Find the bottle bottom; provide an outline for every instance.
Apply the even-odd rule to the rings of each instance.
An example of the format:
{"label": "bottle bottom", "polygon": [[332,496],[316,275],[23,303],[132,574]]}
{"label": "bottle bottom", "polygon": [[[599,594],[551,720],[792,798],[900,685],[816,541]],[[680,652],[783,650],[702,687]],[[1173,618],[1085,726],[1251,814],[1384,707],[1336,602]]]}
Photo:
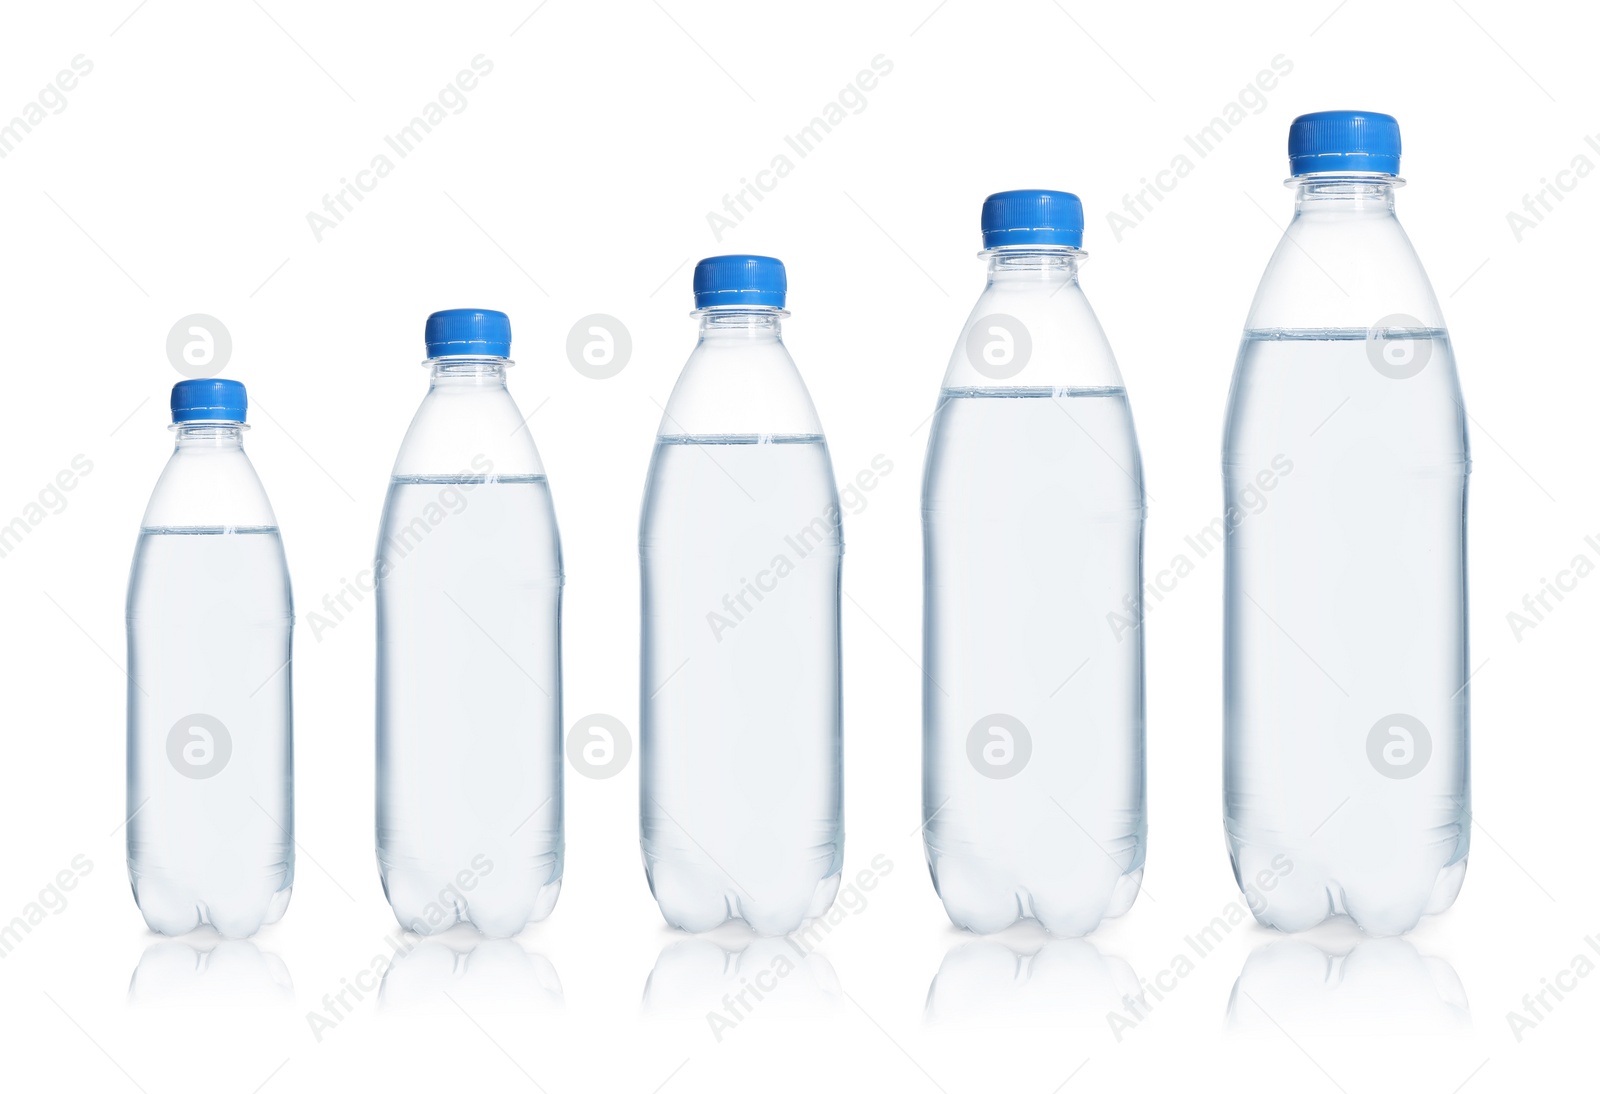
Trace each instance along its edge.
{"label": "bottle bottom", "polygon": [[547,919],[558,899],[562,882],[559,857],[553,870],[545,863],[545,869],[513,879],[508,870],[480,875],[468,870],[451,873],[414,867],[385,866],[380,859],[380,874],[385,894],[399,924],[406,930],[425,936],[442,933],[461,923],[469,924],[484,936],[496,939],[512,938],[531,924]]}
{"label": "bottle bottom", "polygon": [[816,882],[808,892],[801,886],[781,894],[763,890],[753,895],[721,874],[691,863],[675,864],[659,860],[652,864],[647,853],[645,860],[647,880],[668,925],[693,933],[707,932],[733,920],[745,922],[755,934],[768,937],[792,934],[830,910],[841,886],[841,871],[837,870]]}
{"label": "bottle bottom", "polygon": [[1034,881],[1011,885],[997,884],[990,863],[929,852],[929,866],[934,886],[953,925],[978,934],[993,934],[1024,921],[1036,921],[1046,932],[1061,938],[1079,938],[1098,928],[1105,920],[1120,917],[1130,910],[1140,891],[1144,869],[1143,864],[1120,876],[1112,876],[1112,869],[1104,870],[1104,876],[1054,879],[1041,883]]}
{"label": "bottle bottom", "polygon": [[1230,848],[1234,871],[1248,908],[1261,925],[1289,933],[1308,930],[1336,917],[1347,917],[1364,933],[1377,937],[1395,937],[1415,928],[1423,916],[1440,914],[1452,906],[1462,888],[1467,868],[1467,855],[1440,867],[1430,876],[1419,872],[1407,878],[1387,874],[1378,885],[1370,878],[1338,878],[1315,862],[1292,860],[1288,852],[1236,844]]}
{"label": "bottle bottom", "polygon": [[266,879],[256,888],[225,893],[210,892],[202,887],[180,881],[139,874],[130,866],[130,875],[135,901],[148,927],[159,935],[182,936],[203,927],[210,927],[224,938],[234,940],[248,938],[265,926],[275,923],[285,914],[292,892],[292,880]]}

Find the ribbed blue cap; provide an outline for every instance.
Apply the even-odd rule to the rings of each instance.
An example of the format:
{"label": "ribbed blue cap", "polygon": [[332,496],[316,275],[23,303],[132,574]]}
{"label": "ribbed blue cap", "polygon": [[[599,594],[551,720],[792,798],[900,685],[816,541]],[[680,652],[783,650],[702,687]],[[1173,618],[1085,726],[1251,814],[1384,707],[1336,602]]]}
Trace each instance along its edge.
{"label": "ribbed blue cap", "polygon": [[753,255],[724,255],[702,259],[695,267],[693,284],[696,308],[737,305],[784,308],[786,301],[786,272],[783,263],[775,258]]}
{"label": "ribbed blue cap", "polygon": [[993,194],[984,201],[981,222],[984,248],[1033,245],[1081,247],[1084,224],[1081,200],[1073,193],[1049,190],[1012,190]]}
{"label": "ribbed blue cap", "polygon": [[1398,175],[1401,149],[1400,131],[1396,118],[1377,112],[1339,110],[1305,114],[1295,119],[1289,132],[1288,148],[1292,175],[1335,172],[1366,172]]}
{"label": "ribbed blue cap", "polygon": [[468,356],[508,357],[510,348],[511,332],[508,316],[504,312],[476,309],[451,309],[434,312],[428,317],[425,329],[425,339],[428,357]]}
{"label": "ribbed blue cap", "polygon": [[196,421],[219,421],[243,423],[246,419],[247,399],[245,385],[235,380],[207,378],[180,381],[174,385],[171,396],[172,422],[177,423]]}

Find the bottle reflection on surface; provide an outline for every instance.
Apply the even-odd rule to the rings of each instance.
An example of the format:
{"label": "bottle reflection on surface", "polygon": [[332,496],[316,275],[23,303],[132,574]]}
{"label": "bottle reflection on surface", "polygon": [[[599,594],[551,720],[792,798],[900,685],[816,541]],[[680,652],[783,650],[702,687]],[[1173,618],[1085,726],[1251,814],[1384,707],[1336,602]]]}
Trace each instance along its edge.
{"label": "bottle reflection on surface", "polygon": [[1125,959],[1104,955],[1087,939],[1053,939],[1035,931],[1007,941],[992,937],[958,943],[947,952],[929,988],[923,1017],[928,1022],[992,1020],[1008,1024],[1026,1018],[1049,1019],[1052,1025],[1097,1026],[1104,1028],[1108,1011],[1122,1012],[1127,1000],[1139,998],[1142,990],[1137,975]]}
{"label": "bottle reflection on surface", "polygon": [[1466,992],[1452,966],[1444,958],[1422,955],[1411,942],[1401,938],[1365,939],[1342,945],[1318,944],[1303,938],[1277,940],[1250,953],[1228,1000],[1228,1030],[1249,1033],[1344,1035],[1389,1034],[1433,1035],[1470,1032],[1471,1018]]}
{"label": "bottle reflection on surface", "polygon": [[383,974],[379,992],[379,1009],[389,1012],[455,1011],[458,1005],[471,1013],[482,1011],[555,1011],[565,1007],[562,983],[552,962],[546,956],[526,949],[514,939],[489,939],[463,925],[439,935],[423,938],[412,937],[413,945],[398,954]]}
{"label": "bottle reflection on surface", "polygon": [[721,942],[703,936],[674,940],[662,949],[643,989],[642,1012],[654,1018],[697,1019],[706,1022],[718,1042],[756,1014],[784,1016],[784,1020],[815,1016],[837,1006],[843,993],[831,963],[799,936],[759,937],[744,930]]}
{"label": "bottle reflection on surface", "polygon": [[263,951],[252,941],[200,937],[200,941],[165,939],[147,945],[129,982],[128,1001],[136,1006],[272,1006],[294,1003],[294,987],[288,968],[276,954]]}

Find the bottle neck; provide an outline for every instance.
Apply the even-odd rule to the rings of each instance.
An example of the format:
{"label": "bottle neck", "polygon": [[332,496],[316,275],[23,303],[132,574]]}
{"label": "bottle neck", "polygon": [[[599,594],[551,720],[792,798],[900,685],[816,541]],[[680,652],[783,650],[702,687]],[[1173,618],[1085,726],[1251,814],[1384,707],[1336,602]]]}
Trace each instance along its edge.
{"label": "bottle neck", "polygon": [[1085,251],[1068,247],[1031,247],[1027,248],[1003,248],[985,252],[988,259],[988,282],[990,286],[1001,285],[1024,288],[1034,284],[1053,288],[1077,282],[1079,264],[1088,257]]}
{"label": "bottle neck", "polygon": [[509,358],[492,357],[461,356],[433,358],[425,362],[431,369],[431,386],[435,388],[444,387],[452,388],[495,387],[504,388],[506,384],[506,371],[513,363]]}
{"label": "bottle neck", "polygon": [[200,451],[218,449],[241,449],[245,426],[241,423],[223,422],[186,422],[173,425],[176,436],[176,448],[180,451]]}
{"label": "bottle neck", "polygon": [[772,307],[714,307],[700,310],[697,314],[700,321],[700,341],[705,342],[781,342],[781,319],[786,313],[783,309]]}
{"label": "bottle neck", "polygon": [[1303,214],[1340,216],[1393,216],[1395,207],[1395,190],[1405,182],[1392,175],[1348,175],[1344,176],[1303,176],[1292,180],[1296,187],[1296,217]]}

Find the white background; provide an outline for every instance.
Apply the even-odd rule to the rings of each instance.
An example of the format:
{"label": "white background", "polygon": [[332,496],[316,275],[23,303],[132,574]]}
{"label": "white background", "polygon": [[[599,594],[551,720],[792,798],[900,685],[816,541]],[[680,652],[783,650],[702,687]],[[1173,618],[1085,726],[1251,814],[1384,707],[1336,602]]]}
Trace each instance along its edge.
{"label": "white background", "polygon": [[[0,121],[22,108],[80,53],[94,70],[0,162],[0,320],[6,358],[0,524],[18,515],[77,454],[94,468],[0,565],[5,717],[0,756],[0,922],[20,913],[79,854],[93,869],[0,963],[0,1054],[7,1088],[171,1091],[473,1088],[503,1090],[1168,1090],[1205,1076],[1255,1089],[1479,1092],[1594,1081],[1588,1043],[1600,1005],[1600,976],[1590,976],[1518,1041],[1506,1018],[1600,933],[1593,854],[1594,662],[1600,578],[1589,578],[1518,642],[1505,617],[1600,534],[1593,482],[1595,232],[1600,179],[1585,178],[1519,242],[1506,215],[1581,153],[1598,164],[1594,14],[1587,5],[1425,2],[1189,4],[965,0],[777,5],[660,0],[334,5],[294,0],[6,5],[0,29]],[[1473,855],[1458,905],[1393,944],[1326,929],[1294,960],[1251,964],[1250,1003],[1229,999],[1250,955],[1278,939],[1253,925],[1236,930],[1119,1042],[1104,1018],[1125,970],[1151,981],[1236,894],[1220,830],[1221,557],[1206,559],[1148,619],[1150,847],[1145,892],[1130,914],[1080,944],[1052,947],[1023,929],[952,961],[931,1022],[924,1006],[946,956],[974,940],[951,929],[926,877],[919,839],[920,470],[929,412],[955,336],[980,286],[979,203],[1004,187],[1070,188],[1087,208],[1085,287],[1117,351],[1135,409],[1149,492],[1148,564],[1157,569],[1220,510],[1219,440],[1237,337],[1259,275],[1290,213],[1284,137],[1295,114],[1345,106],[1393,112],[1406,142],[1399,212],[1433,279],[1455,342],[1472,432]],[[883,453],[895,466],[845,528],[846,876],[885,854],[894,870],[803,971],[718,1042],[704,1016],[743,975],[740,937],[658,969],[652,991],[681,1000],[677,1014],[644,1013],[645,983],[674,942],[647,892],[637,850],[637,763],[605,782],[568,772],[566,886],[553,915],[506,948],[408,968],[409,1009],[368,996],[318,1041],[305,1016],[386,950],[394,927],[373,863],[373,616],[370,600],[318,640],[303,617],[370,562],[390,462],[424,389],[422,319],[434,308],[480,305],[511,314],[518,365],[509,380],[549,467],[566,554],[565,718],[604,711],[637,728],[637,512],[659,409],[692,345],[691,262],[727,250],[781,256],[792,285],[786,337],[821,413],[841,481]],[[253,429],[246,442],[283,526],[298,608],[295,678],[298,874],[287,917],[245,946],[153,954],[123,870],[124,590],[140,514],[169,450],[167,330],[191,312],[217,316],[234,340],[225,375],[249,385]],[[1115,241],[1105,217],[1282,53],[1294,70],[1142,223]],[[320,243],[305,219],[480,53],[494,71]],[[894,70],[742,223],[716,240],[706,218],[881,53]],[[596,311],[628,325],[634,356],[615,379],[586,379],[565,358],[568,329]],[[135,967],[166,958],[130,1001]]]}

